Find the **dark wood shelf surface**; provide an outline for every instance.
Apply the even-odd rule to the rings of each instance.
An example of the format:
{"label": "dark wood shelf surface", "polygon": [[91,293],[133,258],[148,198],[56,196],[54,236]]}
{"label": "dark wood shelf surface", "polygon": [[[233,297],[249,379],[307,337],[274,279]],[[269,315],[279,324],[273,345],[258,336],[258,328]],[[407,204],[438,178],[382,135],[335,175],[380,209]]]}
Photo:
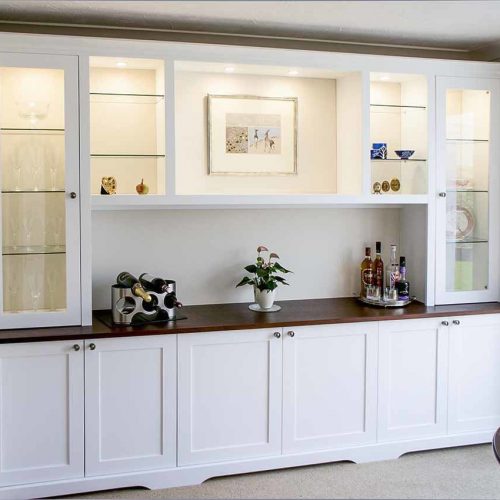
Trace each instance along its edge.
{"label": "dark wood shelf surface", "polygon": [[250,311],[247,304],[241,303],[213,305],[187,306],[182,309],[182,313],[187,319],[161,324],[155,324],[140,326],[118,326],[111,328],[105,325],[94,315],[93,325],[84,327],[79,326],[35,329],[0,330],[0,343],[69,340],[77,340],[148,335],[171,334],[284,327],[393,320],[500,313],[500,302],[465,304],[428,307],[421,303],[415,302],[404,308],[394,309],[383,309],[361,304],[354,298],[335,298],[329,299],[295,300],[277,302],[282,306],[282,310],[276,313],[259,313]]}

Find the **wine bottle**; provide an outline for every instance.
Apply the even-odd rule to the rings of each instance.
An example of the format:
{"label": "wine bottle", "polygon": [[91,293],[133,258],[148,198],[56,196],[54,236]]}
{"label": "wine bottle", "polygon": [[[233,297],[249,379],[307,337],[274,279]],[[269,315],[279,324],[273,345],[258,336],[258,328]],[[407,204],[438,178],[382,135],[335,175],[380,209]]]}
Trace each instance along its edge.
{"label": "wine bottle", "polygon": [[360,294],[363,298],[367,296],[367,287],[373,285],[373,262],[371,258],[371,248],[366,246],[365,251],[365,257],[361,264],[360,268],[361,274],[361,283]]}
{"label": "wine bottle", "polygon": [[381,257],[381,242],[376,242],[376,257],[373,263],[374,273],[374,284],[379,290],[380,296],[382,296],[383,289],[384,275],[384,264]]}
{"label": "wine bottle", "polygon": [[400,266],[399,270],[400,278],[396,283],[396,287],[398,294],[399,300],[408,300],[410,297],[410,283],[406,279],[406,264],[405,257],[401,255],[400,260]]}
{"label": "wine bottle", "polygon": [[173,293],[171,293],[166,296],[164,300],[164,304],[167,309],[172,309],[175,307],[180,308],[184,305],[178,301],[176,295]]}
{"label": "wine bottle", "polygon": [[139,280],[144,289],[158,293],[163,293],[168,292],[168,285],[166,281],[160,278],[155,278],[151,275],[147,273],[144,273],[139,276]]}
{"label": "wine bottle", "polygon": [[397,259],[397,247],[394,243],[391,246],[391,251],[389,268],[387,271],[387,278],[386,287],[389,287],[391,290],[395,288],[396,283],[399,279],[399,265]]}
{"label": "wine bottle", "polygon": [[141,298],[146,302],[151,302],[152,299],[150,294],[147,293],[141,285],[137,278],[127,272],[123,272],[118,275],[116,280],[118,284],[126,288],[130,288],[133,294]]}

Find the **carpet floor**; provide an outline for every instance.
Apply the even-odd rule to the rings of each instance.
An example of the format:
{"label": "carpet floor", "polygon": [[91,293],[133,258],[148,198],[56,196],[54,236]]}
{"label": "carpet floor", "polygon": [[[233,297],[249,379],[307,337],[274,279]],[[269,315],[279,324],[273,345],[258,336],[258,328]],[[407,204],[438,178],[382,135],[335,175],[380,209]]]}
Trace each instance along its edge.
{"label": "carpet floor", "polygon": [[490,445],[478,445],[458,448],[412,453],[395,460],[363,464],[355,464],[343,462],[232,476],[211,479],[200,485],[151,491],[137,488],[117,490],[70,496],[65,498],[111,499],[283,499],[287,498],[376,499],[500,499],[500,466],[496,461]]}

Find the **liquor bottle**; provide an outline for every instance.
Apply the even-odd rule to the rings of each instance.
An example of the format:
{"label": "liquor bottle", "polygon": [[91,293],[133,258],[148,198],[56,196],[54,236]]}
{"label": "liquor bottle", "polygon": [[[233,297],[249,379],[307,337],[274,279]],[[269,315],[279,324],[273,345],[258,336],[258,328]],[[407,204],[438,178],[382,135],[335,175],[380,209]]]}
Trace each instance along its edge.
{"label": "liquor bottle", "polygon": [[382,296],[383,289],[384,275],[384,265],[381,256],[381,242],[376,242],[376,257],[373,263],[374,275],[374,285],[378,288],[380,296]]}
{"label": "liquor bottle", "polygon": [[365,257],[361,264],[360,268],[361,274],[361,285],[360,294],[363,298],[367,296],[367,286],[371,286],[373,283],[373,262],[371,258],[371,248],[366,246],[365,251]]}
{"label": "liquor bottle", "polygon": [[410,283],[406,279],[406,264],[405,257],[401,255],[400,260],[400,264],[399,271],[400,277],[396,284],[396,288],[398,292],[398,296],[399,300],[408,300],[410,297]]}
{"label": "liquor bottle", "polygon": [[168,292],[168,286],[165,280],[159,278],[155,278],[151,275],[147,273],[144,273],[139,276],[139,280],[141,284],[145,290],[152,291],[160,294],[163,293]]}
{"label": "liquor bottle", "polygon": [[118,275],[116,280],[118,284],[124,287],[131,288],[132,293],[137,296],[141,298],[146,302],[151,302],[152,299],[150,294],[145,291],[136,277],[127,272],[123,272]]}
{"label": "liquor bottle", "polygon": [[391,290],[395,288],[395,284],[399,279],[399,265],[397,259],[397,246],[392,243],[391,248],[390,263],[389,268],[387,271],[387,279],[386,286],[390,288]]}

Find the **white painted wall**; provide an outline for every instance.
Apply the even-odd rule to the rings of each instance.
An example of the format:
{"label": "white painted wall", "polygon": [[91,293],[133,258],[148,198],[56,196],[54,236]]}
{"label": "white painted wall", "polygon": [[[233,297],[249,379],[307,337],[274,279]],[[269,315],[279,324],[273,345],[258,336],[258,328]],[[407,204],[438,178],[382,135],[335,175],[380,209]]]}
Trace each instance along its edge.
{"label": "white painted wall", "polygon": [[[291,286],[279,288],[279,299],[305,299],[349,296],[358,291],[358,270],[366,244],[371,244],[374,253],[375,240],[382,240],[385,263],[389,260],[388,250],[391,243],[399,244],[400,208],[346,209],[302,209],[213,210],[129,211],[96,212],[92,214],[93,232],[93,309],[110,308],[110,287],[119,272],[127,270],[136,275],[146,272],[177,280],[179,299],[186,304],[238,302],[250,302],[252,295],[251,287],[235,289],[235,285],[244,274],[243,267],[255,260],[255,248],[262,243],[280,255],[282,264],[295,272],[290,277]],[[413,263],[408,261],[408,267],[414,271]]]}

